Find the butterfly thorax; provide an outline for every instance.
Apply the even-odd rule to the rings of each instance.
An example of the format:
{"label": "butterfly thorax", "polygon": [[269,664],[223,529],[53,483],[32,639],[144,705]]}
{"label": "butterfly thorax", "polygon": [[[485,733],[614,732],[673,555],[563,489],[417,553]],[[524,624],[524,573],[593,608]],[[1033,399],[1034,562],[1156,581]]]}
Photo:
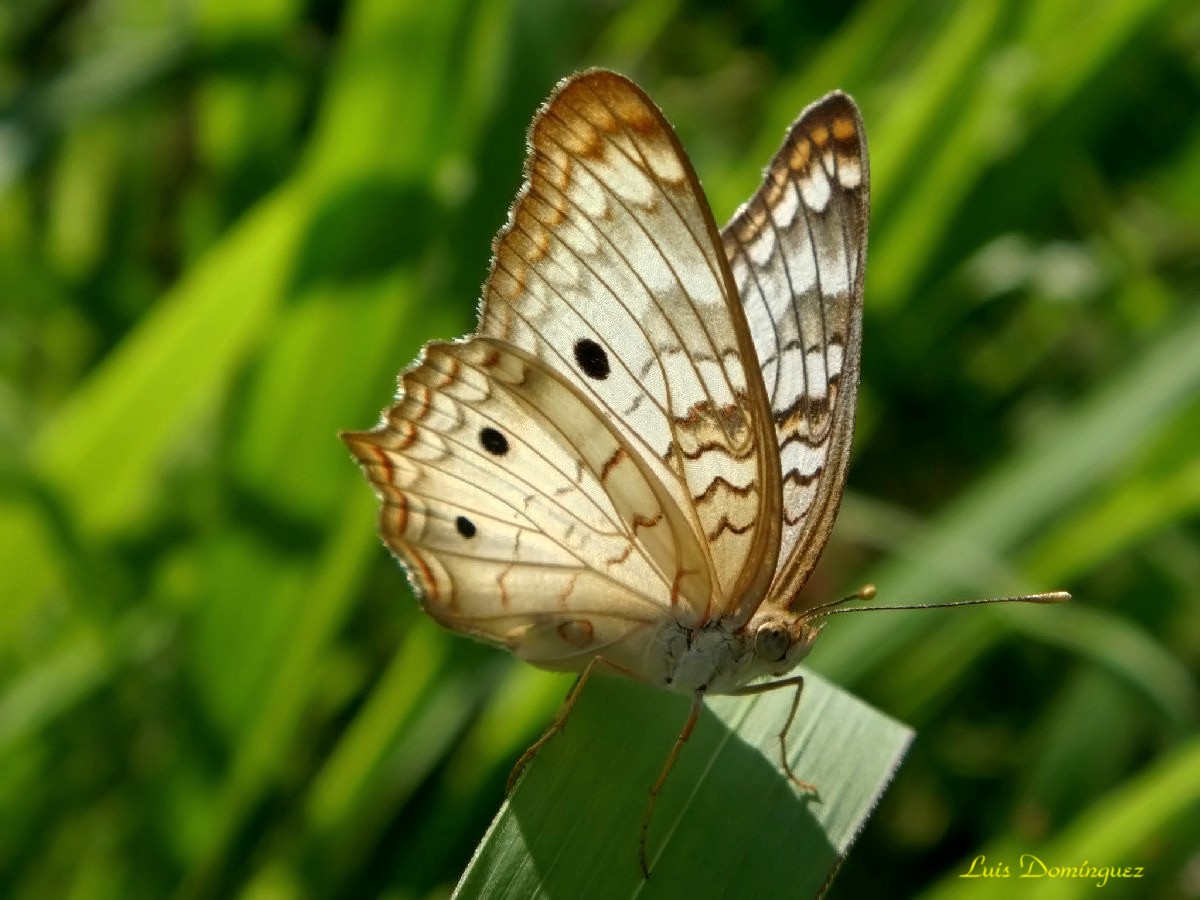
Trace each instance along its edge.
{"label": "butterfly thorax", "polygon": [[658,635],[656,652],[660,652],[665,663],[662,684],[669,689],[683,693],[732,693],[753,680],[766,676],[779,676],[793,669],[809,651],[820,630],[796,616],[775,610],[759,611],[746,625],[732,629],[726,620],[715,620],[698,628],[690,628],[675,622],[664,624]]}

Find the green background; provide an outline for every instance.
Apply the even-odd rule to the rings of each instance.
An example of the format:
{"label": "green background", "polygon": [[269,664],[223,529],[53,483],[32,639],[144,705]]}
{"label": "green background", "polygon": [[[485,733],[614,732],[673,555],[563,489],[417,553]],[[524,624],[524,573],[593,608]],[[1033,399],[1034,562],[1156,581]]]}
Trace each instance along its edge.
{"label": "green background", "polygon": [[[638,79],[678,128],[721,223],[750,192],[788,124],[806,103],[839,86],[860,101],[871,142],[873,205],[860,421],[844,514],[811,589],[832,598],[869,580],[894,604],[1065,587],[1072,604],[833,619],[810,661],[816,669],[918,730],[908,761],[845,865],[831,893],[977,897],[1014,883],[960,880],[977,854],[1012,863],[1027,851],[1054,865],[1143,865],[1145,879],[1107,884],[1104,896],[1200,897],[1200,748],[1196,678],[1200,634],[1200,8],[1184,0],[927,3],[870,0],[850,5],[506,2],[29,2],[0,7],[0,894],[16,897],[423,897],[448,893],[498,806],[509,765],[546,723],[570,683],[438,630],[419,610],[374,534],[375,502],[334,433],[371,424],[422,342],[468,332],[494,234],[518,185],[526,125],[557,79],[587,65],[606,64]],[[1089,880],[1021,883],[1062,895],[1093,893]],[[753,808],[728,811],[757,828]]]}

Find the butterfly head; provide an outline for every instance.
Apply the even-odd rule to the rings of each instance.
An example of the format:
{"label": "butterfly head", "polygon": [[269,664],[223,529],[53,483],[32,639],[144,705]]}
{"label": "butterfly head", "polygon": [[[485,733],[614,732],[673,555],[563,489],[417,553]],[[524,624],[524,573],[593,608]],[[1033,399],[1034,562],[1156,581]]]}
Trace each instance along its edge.
{"label": "butterfly head", "polygon": [[793,669],[810,651],[822,628],[822,624],[813,624],[800,617],[773,609],[759,611],[746,627],[753,638],[752,646],[756,676],[762,674],[781,675]]}

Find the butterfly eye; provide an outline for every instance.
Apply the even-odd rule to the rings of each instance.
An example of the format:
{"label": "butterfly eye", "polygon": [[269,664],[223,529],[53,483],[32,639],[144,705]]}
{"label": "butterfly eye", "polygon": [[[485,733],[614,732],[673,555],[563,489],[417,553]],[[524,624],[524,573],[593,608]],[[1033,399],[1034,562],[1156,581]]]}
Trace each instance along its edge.
{"label": "butterfly eye", "polygon": [[754,645],[755,655],[760,659],[766,661],[783,661],[792,642],[788,631],[782,624],[775,622],[766,622],[758,628],[755,634]]}
{"label": "butterfly eye", "polygon": [[583,338],[577,341],[574,346],[574,354],[577,362],[586,375],[595,380],[603,380],[607,378],[611,370],[607,354],[601,346],[591,339]]}
{"label": "butterfly eye", "polygon": [[492,427],[484,427],[480,432],[479,438],[482,447],[489,453],[495,456],[504,456],[509,450],[509,444],[507,439],[504,434]]}

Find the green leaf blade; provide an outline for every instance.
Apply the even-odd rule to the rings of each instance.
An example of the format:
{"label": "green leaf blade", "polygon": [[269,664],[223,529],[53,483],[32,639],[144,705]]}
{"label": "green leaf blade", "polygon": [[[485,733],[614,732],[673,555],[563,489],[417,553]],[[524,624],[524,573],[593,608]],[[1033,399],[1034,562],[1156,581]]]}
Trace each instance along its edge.
{"label": "green leaf blade", "polygon": [[799,712],[787,738],[789,760],[797,776],[817,786],[820,797],[806,795],[790,782],[780,766],[778,736],[786,721],[794,693],[787,689],[750,697],[711,697],[659,798],[646,841],[651,878],[643,881],[638,862],[638,836],[650,789],[688,715],[689,700],[617,679],[594,679],[583,692],[562,733],[548,743],[499,812],[456,890],[457,898],[553,896],[816,896],[822,893],[891,780],[911,740],[913,732],[809,672]]}

